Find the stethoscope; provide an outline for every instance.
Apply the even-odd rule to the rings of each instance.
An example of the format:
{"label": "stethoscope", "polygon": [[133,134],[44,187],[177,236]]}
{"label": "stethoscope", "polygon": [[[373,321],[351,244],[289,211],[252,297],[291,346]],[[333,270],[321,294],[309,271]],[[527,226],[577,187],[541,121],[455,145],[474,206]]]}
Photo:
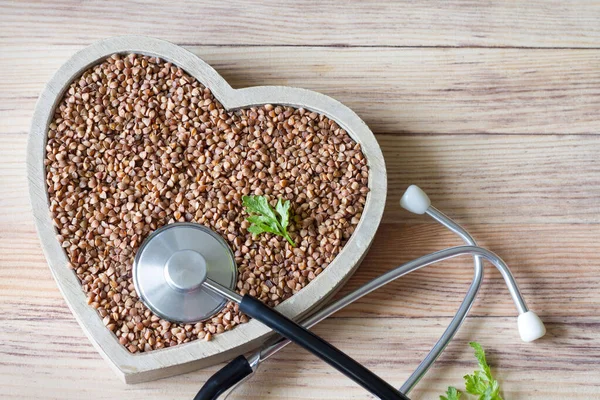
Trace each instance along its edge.
{"label": "stethoscope", "polygon": [[[223,238],[205,226],[191,223],[173,223],[157,230],[146,239],[136,254],[133,269],[133,279],[137,292],[144,304],[160,317],[174,322],[189,323],[206,320],[217,314],[230,301],[236,303],[242,312],[266,325],[283,337],[275,341],[271,340],[250,356],[240,355],[212,376],[195,396],[195,400],[226,398],[233,390],[253,376],[260,364],[291,342],[300,345],[338,370],[380,399],[389,400],[406,400],[409,393],[429,369],[456,333],[474,302],[483,279],[483,259],[487,260],[497,268],[503,277],[519,313],[517,323],[522,340],[528,342],[538,339],[546,333],[544,324],[536,314],[529,310],[507,265],[494,253],[478,246],[468,232],[433,206],[425,193],[413,184],[402,196],[400,203],[403,208],[417,214],[426,214],[459,236],[467,245],[449,248],[423,256],[402,265],[382,275],[297,323],[249,295],[240,296],[234,290],[237,279],[237,269],[233,253]],[[394,280],[420,268],[461,255],[474,255],[474,277],[463,301],[447,328],[425,358],[400,388],[396,389],[359,363],[312,332],[309,328],[353,302]]]}

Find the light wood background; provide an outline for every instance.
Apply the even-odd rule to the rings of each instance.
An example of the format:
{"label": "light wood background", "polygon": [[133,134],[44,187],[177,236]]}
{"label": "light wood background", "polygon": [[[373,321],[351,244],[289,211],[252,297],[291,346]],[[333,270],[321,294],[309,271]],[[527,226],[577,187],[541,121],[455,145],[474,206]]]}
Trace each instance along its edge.
{"label": "light wood background", "polygon": [[[467,322],[427,377],[412,392],[413,399],[436,399],[449,384],[464,388],[461,376],[476,369],[467,341],[477,340],[485,347],[506,399],[600,399],[600,70],[600,2],[588,0],[441,1],[429,0],[416,2],[312,1],[209,2],[205,4],[168,2],[74,1],[21,2],[0,0],[0,385],[2,398],[189,399],[218,367],[132,387],[120,383],[84,336],[64,302],[48,270],[34,229],[27,193],[24,156],[29,124],[36,99],[51,74],[73,53],[96,40],[119,34],[147,34],[183,45],[213,65],[235,87],[277,84],[309,88],[330,95],[354,109],[377,135],[386,159],[389,177],[389,196],[383,223],[368,256],[344,292],[412,258],[459,242],[425,217],[411,216],[398,207],[398,200],[407,185],[415,182],[428,191],[435,204],[470,230],[481,244],[499,253],[509,263],[531,308],[547,322],[547,338],[532,344],[521,343],[516,330],[515,311],[499,274],[490,267],[479,297]],[[318,326],[315,330],[398,387],[431,347],[455,311],[472,275],[471,261],[465,258],[416,272],[354,304]],[[233,399],[366,399],[365,391],[296,346],[289,346],[270,361]]]}

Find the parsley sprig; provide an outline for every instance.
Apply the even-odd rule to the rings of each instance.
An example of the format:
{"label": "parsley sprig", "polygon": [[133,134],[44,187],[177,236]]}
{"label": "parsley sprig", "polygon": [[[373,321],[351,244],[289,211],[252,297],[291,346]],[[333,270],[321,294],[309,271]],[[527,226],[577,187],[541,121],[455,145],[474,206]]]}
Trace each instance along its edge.
{"label": "parsley sprig", "polygon": [[459,391],[454,387],[450,386],[445,394],[447,395],[445,396],[440,396],[440,400],[459,400],[462,394],[460,391]]}
{"label": "parsley sprig", "polygon": [[287,230],[289,223],[290,204],[289,200],[283,201],[279,198],[274,210],[270,205],[265,196],[243,196],[242,200],[244,206],[250,215],[247,219],[251,224],[247,230],[255,235],[258,235],[264,232],[269,232],[284,237],[292,247],[296,245],[290,236]]}
{"label": "parsley sprig", "polygon": [[[491,373],[491,370],[486,360],[485,352],[480,344],[476,342],[470,342],[469,344],[474,350],[480,368],[471,375],[468,374],[464,376],[465,382],[466,392],[478,396],[478,400],[503,400],[500,394],[500,389],[498,381],[494,379]],[[462,393],[454,387],[449,387],[444,396],[440,396],[440,400],[459,400]]]}
{"label": "parsley sprig", "polygon": [[475,355],[478,361],[480,369],[471,375],[464,375],[466,390],[469,394],[479,395],[479,400],[501,400],[499,384],[493,377],[489,366],[487,363],[485,353],[481,345],[476,342],[469,342],[470,346],[475,350]]}

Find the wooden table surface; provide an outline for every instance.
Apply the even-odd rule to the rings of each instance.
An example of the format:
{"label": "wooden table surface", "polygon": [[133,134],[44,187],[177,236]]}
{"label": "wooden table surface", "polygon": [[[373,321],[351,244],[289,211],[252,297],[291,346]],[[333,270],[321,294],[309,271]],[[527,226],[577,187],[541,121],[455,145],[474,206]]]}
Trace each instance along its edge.
{"label": "wooden table surface", "polygon": [[[505,399],[600,399],[600,1],[583,0],[445,1],[428,0],[415,2],[309,1],[284,2],[265,0],[252,4],[243,1],[173,4],[169,2],[77,1],[20,2],[1,0],[0,5],[0,388],[0,398],[191,399],[199,387],[219,366],[155,382],[129,386],[121,383],[93,348],[73,318],[50,275],[35,232],[29,204],[24,160],[29,124],[37,97],[55,70],[75,52],[98,39],[121,34],[146,34],[182,45],[213,65],[235,87],[258,85],[288,85],[312,89],[334,97],[354,109],[375,132],[383,150],[389,174],[389,195],[384,219],[371,251],[343,293],[410,259],[458,243],[454,237],[425,217],[409,215],[397,205],[403,190],[413,182],[428,191],[435,205],[469,229],[482,245],[500,254],[510,265],[529,304],[547,323],[548,335],[537,343],[525,344],[517,337],[515,309],[499,274],[489,265],[483,287],[466,323],[434,367],[410,395],[415,399],[437,399],[449,384],[464,388],[461,376],[476,369],[468,341],[477,339],[487,350]],[[317,326],[315,331],[368,366],[398,387],[423,357],[453,315],[472,277],[471,260],[464,258],[418,271],[364,298]],[[237,399],[367,399],[365,391],[296,346],[290,346],[263,365],[256,377],[232,398]]]}

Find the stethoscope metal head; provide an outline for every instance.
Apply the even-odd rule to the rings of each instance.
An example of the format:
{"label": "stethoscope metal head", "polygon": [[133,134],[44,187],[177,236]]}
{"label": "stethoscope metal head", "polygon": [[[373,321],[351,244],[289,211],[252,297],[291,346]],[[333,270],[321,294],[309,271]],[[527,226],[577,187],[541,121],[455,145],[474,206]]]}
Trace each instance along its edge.
{"label": "stethoscope metal head", "polygon": [[150,310],[162,318],[173,322],[192,323],[209,319],[220,311],[226,304],[228,299],[215,293],[204,285],[208,281],[215,282],[226,288],[234,290],[237,280],[237,268],[234,256],[229,246],[221,236],[203,225],[191,223],[173,223],[156,230],[143,243],[136,255],[133,265],[133,279],[137,294]]}

